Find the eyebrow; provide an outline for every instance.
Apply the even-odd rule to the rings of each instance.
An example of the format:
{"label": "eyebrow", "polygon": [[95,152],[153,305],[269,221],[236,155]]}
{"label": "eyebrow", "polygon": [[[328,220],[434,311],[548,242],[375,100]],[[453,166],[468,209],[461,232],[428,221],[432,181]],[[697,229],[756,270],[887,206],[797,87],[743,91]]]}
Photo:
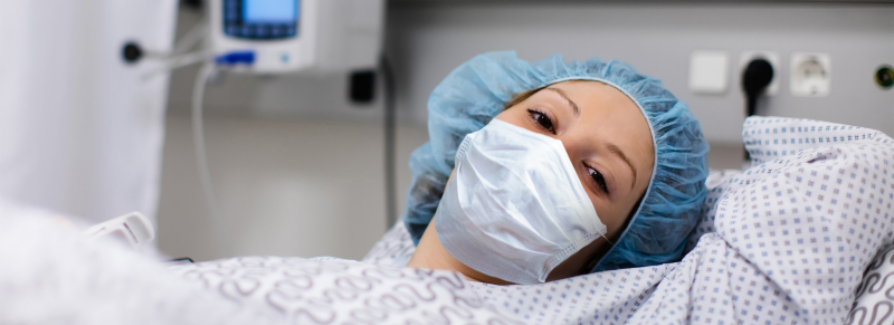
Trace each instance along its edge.
{"label": "eyebrow", "polygon": [[549,87],[545,89],[551,90],[555,92],[565,99],[568,103],[573,109],[575,117],[578,117],[580,114],[580,110],[578,106],[575,102],[571,100],[563,90],[556,88]]}
{"label": "eyebrow", "polygon": [[637,175],[636,170],[633,165],[623,152],[619,147],[613,144],[609,143],[607,147],[610,152],[614,153],[620,157],[630,168],[633,174],[633,179],[631,183],[631,188],[633,188],[636,181],[636,177]]}

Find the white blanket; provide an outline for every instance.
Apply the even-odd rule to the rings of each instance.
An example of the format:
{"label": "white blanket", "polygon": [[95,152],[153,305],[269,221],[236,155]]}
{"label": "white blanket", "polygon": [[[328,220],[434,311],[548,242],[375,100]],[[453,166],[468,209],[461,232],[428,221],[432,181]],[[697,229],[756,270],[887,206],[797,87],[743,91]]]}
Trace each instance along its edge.
{"label": "white blanket", "polygon": [[0,199],[0,309],[0,324],[250,324],[282,319],[279,315],[253,306],[251,302],[235,303],[190,282],[169,273],[159,261],[161,256],[137,253],[110,239],[86,240],[78,229],[51,212],[23,207]]}

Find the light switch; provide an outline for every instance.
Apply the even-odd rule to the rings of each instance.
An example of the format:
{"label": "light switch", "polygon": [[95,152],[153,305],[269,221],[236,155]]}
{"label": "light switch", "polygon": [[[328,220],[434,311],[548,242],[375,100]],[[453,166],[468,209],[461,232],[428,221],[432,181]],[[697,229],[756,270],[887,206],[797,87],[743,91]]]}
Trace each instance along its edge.
{"label": "light switch", "polygon": [[729,55],[727,51],[705,50],[696,50],[691,54],[689,78],[689,87],[692,92],[700,94],[721,94],[726,92],[728,85]]}

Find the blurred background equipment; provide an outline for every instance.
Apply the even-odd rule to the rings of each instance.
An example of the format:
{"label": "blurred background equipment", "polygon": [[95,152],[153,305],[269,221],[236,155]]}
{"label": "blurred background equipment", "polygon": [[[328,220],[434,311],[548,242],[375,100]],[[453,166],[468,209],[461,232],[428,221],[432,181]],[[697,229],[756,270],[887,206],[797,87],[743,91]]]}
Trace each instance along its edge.
{"label": "blurred background equipment", "polygon": [[315,70],[321,72],[342,72],[355,69],[376,67],[381,53],[381,42],[384,14],[384,0],[211,0],[210,5],[210,33],[213,52],[218,55],[233,52],[254,53],[254,62],[237,71],[260,73],[287,73],[304,70]]}
{"label": "blurred background equipment", "polygon": [[[220,78],[221,72],[260,75],[303,74],[311,77],[351,73],[351,100],[356,103],[371,103],[374,92],[375,67],[381,56],[381,44],[384,2],[380,0],[353,1],[349,0],[214,0],[203,14],[210,18],[197,20],[170,53],[148,52],[135,42],[128,42],[123,45],[122,56],[125,62],[135,65],[144,57],[167,61],[167,69],[175,69],[198,63],[202,64],[192,88],[192,130],[195,156],[209,223],[215,235],[214,247],[227,256],[231,250],[230,234],[223,225],[211,175],[206,146],[203,115],[203,106],[206,84],[210,78]],[[384,127],[385,131],[385,192],[394,192],[393,144],[394,140],[393,105],[386,104]],[[386,195],[387,215],[394,215],[394,195]],[[211,46],[185,53],[204,40]],[[148,74],[143,77],[150,80],[154,75]]]}
{"label": "blurred background equipment", "polygon": [[177,10],[177,0],[90,1],[33,0],[4,1],[0,16],[0,162],[0,196],[23,204],[44,207],[64,214],[80,216],[92,222],[100,222],[134,210],[140,211],[154,223],[158,202],[168,85],[167,74],[144,82],[140,77],[144,72],[160,67],[155,61],[136,68],[119,59],[121,44],[136,40],[145,46],[162,51],[170,50],[175,31]]}
{"label": "blurred background equipment", "polygon": [[138,212],[132,212],[122,216],[94,225],[84,231],[84,235],[90,238],[108,237],[119,241],[124,244],[130,245],[130,247],[137,247],[143,244],[150,242],[154,239],[154,228],[151,223],[145,216]]}

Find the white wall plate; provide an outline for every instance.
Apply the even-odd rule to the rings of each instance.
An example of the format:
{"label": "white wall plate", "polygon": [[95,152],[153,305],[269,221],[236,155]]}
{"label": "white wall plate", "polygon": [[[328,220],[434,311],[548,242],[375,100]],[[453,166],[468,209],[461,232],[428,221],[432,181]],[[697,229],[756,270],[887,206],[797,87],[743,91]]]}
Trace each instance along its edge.
{"label": "white wall plate", "polygon": [[697,50],[692,52],[690,59],[689,82],[689,88],[693,93],[702,94],[722,94],[726,92],[729,82],[729,54],[727,51],[713,50]]}
{"label": "white wall plate", "polygon": [[830,55],[823,53],[794,52],[791,56],[790,67],[790,91],[792,96],[807,97],[824,97],[829,95],[831,83],[831,59]]}

